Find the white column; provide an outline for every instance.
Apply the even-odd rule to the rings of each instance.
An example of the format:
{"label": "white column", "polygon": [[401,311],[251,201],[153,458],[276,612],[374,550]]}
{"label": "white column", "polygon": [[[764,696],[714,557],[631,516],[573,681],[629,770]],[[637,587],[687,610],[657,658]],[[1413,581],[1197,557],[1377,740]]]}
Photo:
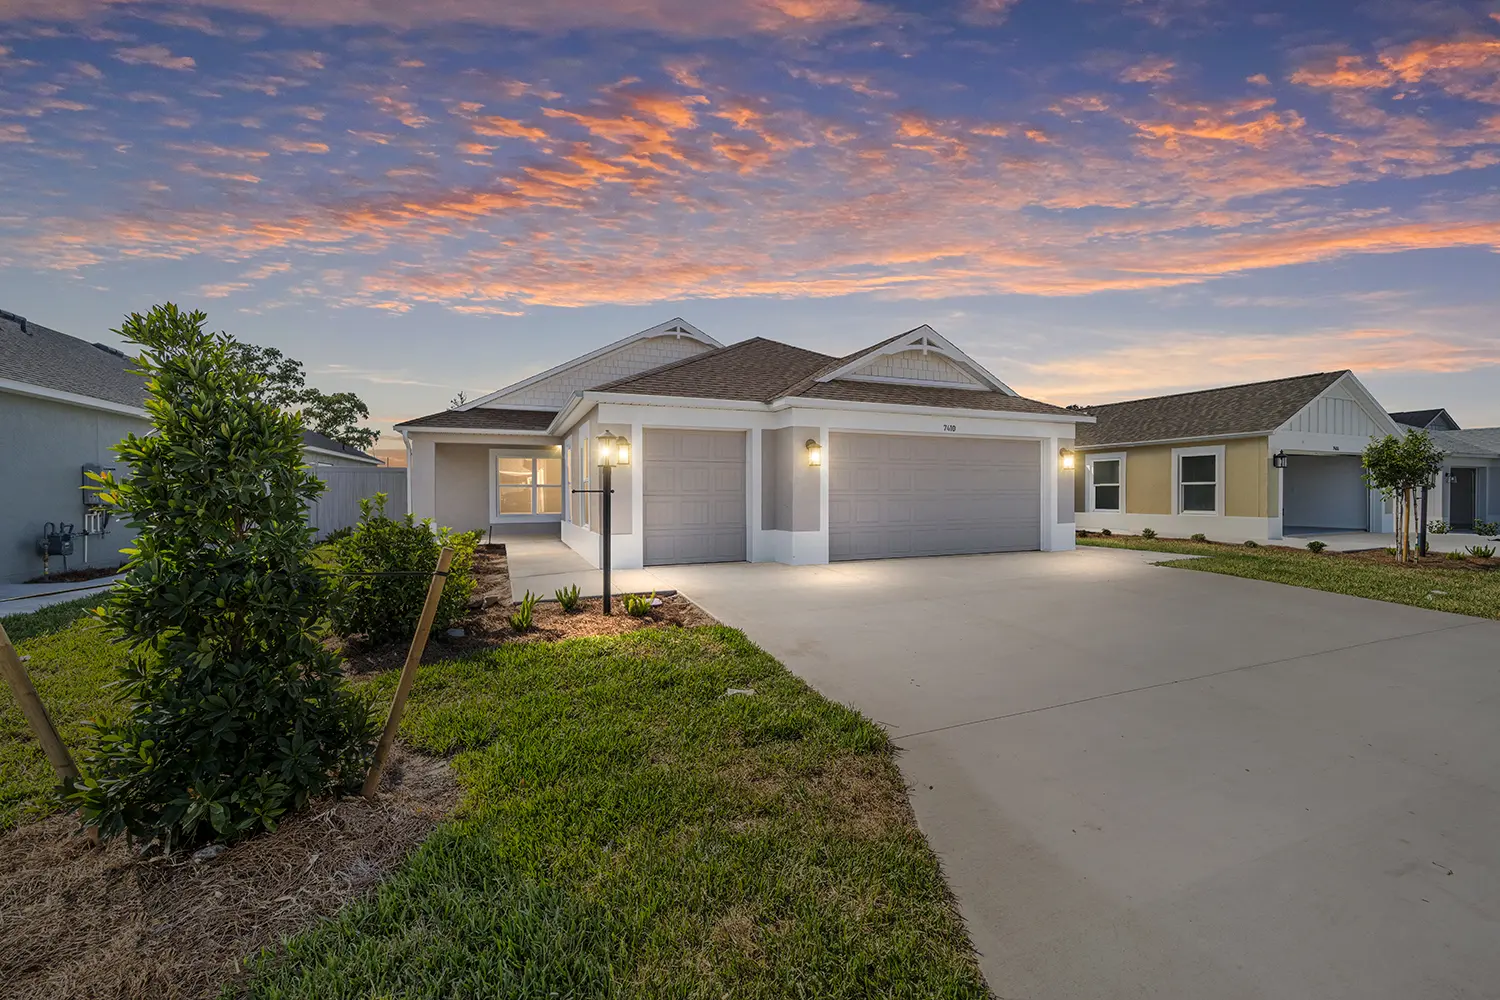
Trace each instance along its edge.
{"label": "white column", "polygon": [[435,502],[436,494],[435,444],[430,436],[414,433],[409,435],[408,498],[408,509],[417,519],[436,518]]}

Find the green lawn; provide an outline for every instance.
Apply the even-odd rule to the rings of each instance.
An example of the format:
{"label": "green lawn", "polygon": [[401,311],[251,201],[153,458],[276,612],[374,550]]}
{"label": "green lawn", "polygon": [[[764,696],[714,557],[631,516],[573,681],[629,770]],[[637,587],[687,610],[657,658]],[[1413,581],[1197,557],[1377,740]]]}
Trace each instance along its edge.
{"label": "green lawn", "polygon": [[[473,997],[983,997],[988,996],[937,865],[907,810],[904,788],[885,733],[855,713],[827,702],[732,629],[646,630],[619,637],[511,647],[424,668],[401,733],[410,746],[453,757],[466,796],[458,818],[435,833],[404,870],[371,897],[262,962],[248,990],[256,998]],[[730,687],[754,689],[754,695],[725,695]]]}
{"label": "green lawn", "polygon": [[[114,702],[109,684],[115,679],[123,651],[105,638],[102,628],[91,620],[84,620],[87,608],[100,602],[97,596],[3,619],[4,628],[23,656],[31,656],[26,668],[64,742],[75,751],[86,742],[86,720],[113,710]],[[0,683],[0,832],[56,810],[50,796],[56,777],[8,690]]]}
{"label": "green lawn", "polygon": [[[636,997],[981,998],[989,996],[933,854],[914,824],[889,739],[875,724],[818,696],[734,629],[699,628],[515,646],[422,668],[401,733],[409,747],[451,757],[465,794],[463,804],[396,875],[365,900],[254,961],[247,995],[260,998]],[[20,642],[39,690],[71,747],[83,745],[82,719],[112,707],[107,687],[122,652],[90,621]],[[0,829],[48,811],[52,775],[8,695],[0,698]],[[367,681],[383,705],[396,678],[393,671]],[[754,695],[726,695],[728,688],[753,688]]]}
{"label": "green lawn", "polygon": [[1254,548],[1168,539],[1142,539],[1135,537],[1079,538],[1082,546],[1136,549],[1202,557],[1164,561],[1162,566],[1262,580],[1444,611],[1489,618],[1500,618],[1500,571],[1477,571],[1459,566],[1451,568],[1416,567],[1344,556],[1328,552],[1320,554],[1272,546]]}

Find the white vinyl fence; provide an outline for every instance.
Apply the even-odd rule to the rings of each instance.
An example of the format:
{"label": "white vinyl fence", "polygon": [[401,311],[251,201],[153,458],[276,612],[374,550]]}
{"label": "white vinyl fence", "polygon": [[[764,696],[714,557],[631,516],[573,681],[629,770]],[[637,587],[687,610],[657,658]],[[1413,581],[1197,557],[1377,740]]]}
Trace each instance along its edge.
{"label": "white vinyl fence", "polygon": [[320,540],[336,530],[354,525],[360,517],[360,501],[381,492],[387,494],[386,513],[393,518],[403,516],[407,508],[407,477],[405,468],[354,466],[316,466],[313,471],[325,484],[325,492],[309,507],[308,522],[316,531],[316,537]]}

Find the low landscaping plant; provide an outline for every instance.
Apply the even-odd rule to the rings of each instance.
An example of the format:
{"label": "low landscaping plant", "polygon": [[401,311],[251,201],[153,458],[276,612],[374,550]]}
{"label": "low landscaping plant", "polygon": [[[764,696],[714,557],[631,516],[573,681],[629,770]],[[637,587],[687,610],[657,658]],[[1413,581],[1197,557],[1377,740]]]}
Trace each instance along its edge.
{"label": "low landscaping plant", "polygon": [[570,613],[578,608],[580,601],[580,589],[575,583],[566,588],[560,588],[555,591],[555,597],[561,609],[566,613]]}
{"label": "low landscaping plant", "polygon": [[1478,520],[1473,522],[1473,531],[1477,534],[1485,536],[1493,536],[1500,535],[1500,523]]}
{"label": "low landscaping plant", "polygon": [[1202,543],[1208,541],[1206,534],[1202,533],[1195,533],[1190,536],[1191,541]]}
{"label": "low landscaping plant", "polygon": [[1258,542],[1253,539],[1248,539],[1243,542],[1243,546],[1246,548],[1256,548],[1260,547]]}
{"label": "low landscaping plant", "polygon": [[516,610],[509,616],[508,620],[512,628],[518,632],[524,632],[534,628],[534,609],[539,600],[539,596],[527,590],[522,600],[516,606]]}
{"label": "low landscaping plant", "polygon": [[1469,555],[1477,558],[1493,558],[1495,554],[1496,550],[1494,546],[1484,545],[1467,546],[1467,551]]}
{"label": "low landscaping plant", "polygon": [[1450,551],[1445,554],[1444,558],[1451,561],[1464,561],[1468,558],[1465,553],[1458,551]]}
{"label": "low landscaping plant", "polygon": [[651,594],[628,594],[622,595],[621,601],[627,613],[634,617],[644,617],[650,613],[656,598],[654,590]]}
{"label": "low landscaping plant", "polygon": [[334,544],[339,592],[331,615],[335,629],[341,636],[363,636],[371,645],[410,638],[416,628],[442,547],[452,546],[454,555],[433,623],[433,631],[446,630],[464,616],[475,586],[472,570],[473,553],[482,536],[480,532],[458,532],[446,527],[434,530],[430,519],[418,521],[410,512],[397,519],[385,516],[386,494],[379,493],[360,501],[361,517],[349,535]]}
{"label": "low landscaping plant", "polygon": [[1307,549],[1311,552],[1315,554],[1323,552],[1327,546],[1325,542],[1318,540],[1312,540],[1307,543]]}
{"label": "low landscaping plant", "polygon": [[66,785],[66,798],[106,839],[122,834],[173,849],[208,839],[231,839],[260,828],[273,830],[283,817],[331,790],[357,788],[363,778],[373,733],[366,703],[343,684],[339,659],[317,635],[331,600],[329,580],[313,563],[306,508],[323,486],[302,461],[302,420],[259,396],[260,379],[235,362],[232,337],[205,332],[203,312],[183,313],[171,304],[130,316],[117,333],[142,348],[136,363],[147,382],[151,434],[127,436],[116,452],[135,472],[128,481],[99,477],[98,497],[138,531],[126,574],[107,599],[101,616],[116,640],[130,650],[117,685],[124,717],[98,726],[82,757],[83,777]]}
{"label": "low landscaping plant", "polygon": [[1100,534],[1104,537],[1112,537],[1112,533],[1111,529],[1106,528],[1101,530]]}
{"label": "low landscaping plant", "polygon": [[1427,524],[1427,530],[1429,534],[1446,534],[1450,532],[1451,526],[1444,520],[1438,519],[1436,520],[1430,520]]}
{"label": "low landscaping plant", "polygon": [[1148,527],[1141,530],[1140,535],[1141,538],[1149,540],[1157,537],[1157,532],[1153,529]]}

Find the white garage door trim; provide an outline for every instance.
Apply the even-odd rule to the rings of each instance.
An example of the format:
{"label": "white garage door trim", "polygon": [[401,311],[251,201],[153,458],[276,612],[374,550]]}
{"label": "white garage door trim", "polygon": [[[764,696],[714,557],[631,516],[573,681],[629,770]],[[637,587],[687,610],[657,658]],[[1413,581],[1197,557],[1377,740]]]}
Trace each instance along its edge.
{"label": "white garage door trim", "polygon": [[643,565],[744,561],[746,557],[747,524],[746,485],[746,434],[742,431],[715,431],[647,428],[644,432],[643,465]]}
{"label": "white garage door trim", "polygon": [[1035,550],[1041,549],[1041,447],[1038,441],[990,438],[960,438],[844,432],[830,434],[829,479],[829,559],[837,560]]}

